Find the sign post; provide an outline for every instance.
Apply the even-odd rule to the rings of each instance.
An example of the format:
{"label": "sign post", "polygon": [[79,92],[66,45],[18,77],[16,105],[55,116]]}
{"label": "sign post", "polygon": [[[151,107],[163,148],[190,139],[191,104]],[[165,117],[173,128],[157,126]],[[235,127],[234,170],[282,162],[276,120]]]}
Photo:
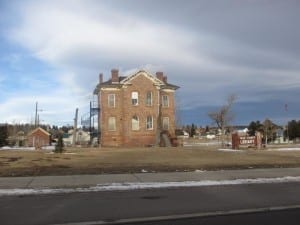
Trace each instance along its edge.
{"label": "sign post", "polygon": [[261,132],[256,132],[255,136],[246,136],[248,135],[243,136],[239,136],[238,133],[233,133],[232,136],[232,149],[239,149],[240,146],[255,147],[258,149],[261,149],[262,143],[262,137],[260,133]]}

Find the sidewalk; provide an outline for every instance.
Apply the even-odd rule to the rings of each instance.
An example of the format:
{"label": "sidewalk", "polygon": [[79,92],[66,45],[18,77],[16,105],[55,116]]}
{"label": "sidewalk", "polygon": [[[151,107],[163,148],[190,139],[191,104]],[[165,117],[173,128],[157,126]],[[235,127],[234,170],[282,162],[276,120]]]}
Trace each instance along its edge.
{"label": "sidewalk", "polygon": [[161,173],[145,173],[123,174],[114,174],[92,175],[81,175],[59,176],[22,177],[0,177],[0,189],[32,189],[55,188],[66,188],[89,187],[99,185],[104,185],[116,183],[135,183],[176,182],[199,181],[219,181],[226,180],[247,179],[270,178],[293,177],[300,177],[300,168],[275,168],[271,169],[255,169],[233,170],[207,171],[183,172]]}

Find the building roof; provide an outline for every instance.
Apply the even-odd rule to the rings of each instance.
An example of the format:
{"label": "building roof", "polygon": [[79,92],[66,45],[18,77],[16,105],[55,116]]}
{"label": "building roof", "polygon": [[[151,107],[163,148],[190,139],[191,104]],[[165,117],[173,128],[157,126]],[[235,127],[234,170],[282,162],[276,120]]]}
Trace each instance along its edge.
{"label": "building roof", "polygon": [[37,132],[39,130],[45,134],[49,136],[50,136],[50,132],[49,134],[47,131],[40,127],[39,127],[35,129],[30,132],[29,132],[28,136],[33,134]]}
{"label": "building roof", "polygon": [[130,75],[126,77],[127,76],[119,76],[119,82],[117,83],[113,83],[111,78],[107,81],[99,84],[98,83],[94,91],[94,94],[98,94],[100,90],[101,87],[121,87],[125,84],[128,84],[133,79],[137,76],[142,74],[149,78],[151,80],[158,85],[161,86],[162,89],[170,89],[175,90],[179,88],[180,87],[169,83],[166,81],[162,81],[157,78],[145,70],[140,70]]}

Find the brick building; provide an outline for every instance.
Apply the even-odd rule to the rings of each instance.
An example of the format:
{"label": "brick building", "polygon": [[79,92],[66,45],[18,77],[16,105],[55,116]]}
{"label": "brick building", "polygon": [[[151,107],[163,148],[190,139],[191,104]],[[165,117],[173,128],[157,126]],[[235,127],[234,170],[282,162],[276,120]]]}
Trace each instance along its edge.
{"label": "brick building", "polygon": [[160,138],[163,131],[170,137],[175,136],[175,103],[174,98],[175,90],[180,87],[167,83],[167,77],[161,72],[157,72],[156,77],[145,71],[141,70],[127,77],[119,76],[118,70],[114,69],[111,72],[111,78],[107,81],[103,83],[103,74],[99,75],[99,82],[93,94],[97,94],[100,108],[99,114],[100,140],[101,146],[145,146],[156,145],[161,142]]}

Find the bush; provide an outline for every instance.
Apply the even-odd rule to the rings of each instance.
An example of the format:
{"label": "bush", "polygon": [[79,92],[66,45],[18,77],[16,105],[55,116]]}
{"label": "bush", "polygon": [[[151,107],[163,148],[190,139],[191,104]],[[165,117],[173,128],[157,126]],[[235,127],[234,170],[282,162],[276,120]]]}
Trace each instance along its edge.
{"label": "bush", "polygon": [[64,150],[63,135],[61,134],[59,134],[57,144],[56,144],[54,152],[57,153],[62,153]]}

